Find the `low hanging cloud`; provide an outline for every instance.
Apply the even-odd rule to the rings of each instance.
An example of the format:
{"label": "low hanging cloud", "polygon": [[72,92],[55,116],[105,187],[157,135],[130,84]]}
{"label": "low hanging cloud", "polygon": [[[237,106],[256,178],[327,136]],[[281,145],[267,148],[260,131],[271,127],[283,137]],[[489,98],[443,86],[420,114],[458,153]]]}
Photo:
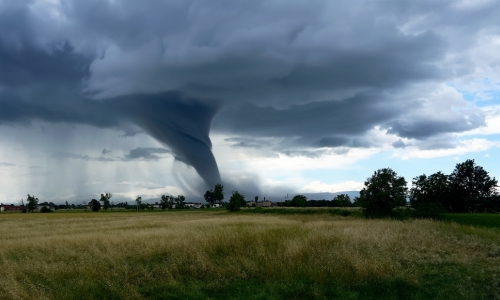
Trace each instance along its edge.
{"label": "low hanging cloud", "polygon": [[171,151],[167,149],[161,148],[143,148],[139,147],[130,151],[129,153],[124,156],[125,161],[126,160],[158,160],[162,158],[160,155],[165,154],[171,154]]}
{"label": "low hanging cloud", "polygon": [[[119,157],[109,157],[99,156],[95,157],[91,156],[72,153],[58,152],[53,155],[54,158],[63,158],[78,159],[88,161],[115,162],[113,161],[156,161],[164,158],[166,154],[172,155],[172,151],[168,149],[160,148],[147,147],[143,148],[142,147],[138,147]],[[104,149],[101,155],[105,155],[113,151]]]}
{"label": "low hanging cloud", "polygon": [[[370,135],[370,130],[377,127],[406,142],[394,142],[394,148],[404,148],[408,143],[430,148],[450,147],[448,143],[423,144],[439,137],[476,129],[486,125],[483,112],[460,101],[461,95],[454,94],[444,87],[450,81],[473,75],[476,65],[495,67],[495,55],[474,55],[487,34],[499,36],[500,30],[497,20],[500,9],[493,1],[470,6],[454,1],[408,1],[394,5],[393,1],[363,1],[355,5],[347,1],[284,2],[276,0],[243,2],[169,1],[40,1],[11,1],[0,4],[0,125],[28,124],[34,120],[58,123],[83,124],[121,130],[124,137],[132,138],[139,133],[148,134],[170,149],[175,158],[193,167],[208,186],[221,181],[217,163],[211,153],[210,129],[233,137],[234,146],[259,149],[259,144],[248,142],[260,138],[275,139],[272,150],[291,155],[305,150],[312,156],[321,152],[319,148],[334,148],[339,151],[380,146]],[[138,148],[118,160],[159,160],[165,153],[149,148]],[[69,158],[108,161],[111,154],[102,152],[103,158],[74,154],[58,154]]]}

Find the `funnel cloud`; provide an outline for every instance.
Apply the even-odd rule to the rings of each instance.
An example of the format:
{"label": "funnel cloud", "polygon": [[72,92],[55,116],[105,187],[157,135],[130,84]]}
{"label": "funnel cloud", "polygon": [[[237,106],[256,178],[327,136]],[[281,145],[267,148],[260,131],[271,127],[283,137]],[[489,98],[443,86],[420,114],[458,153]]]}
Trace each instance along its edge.
{"label": "funnel cloud", "polygon": [[123,113],[123,117],[133,122],[150,135],[166,146],[172,149],[176,159],[193,167],[208,186],[213,186],[221,181],[219,170],[213,154],[211,150],[212,146],[209,136],[211,122],[218,109],[217,103],[213,101],[203,101],[195,99],[184,98],[177,93],[162,93],[156,95],[127,97],[126,99],[119,99],[109,102],[108,107],[114,104]]}

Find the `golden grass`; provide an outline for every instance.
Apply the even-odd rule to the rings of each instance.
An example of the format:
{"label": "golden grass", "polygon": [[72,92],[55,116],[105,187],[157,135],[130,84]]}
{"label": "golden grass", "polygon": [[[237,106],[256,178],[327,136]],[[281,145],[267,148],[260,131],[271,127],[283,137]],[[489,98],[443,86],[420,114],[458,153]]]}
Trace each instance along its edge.
{"label": "golden grass", "polygon": [[[221,211],[188,211],[171,213],[91,213],[17,214],[0,215],[0,299],[61,299],[76,298],[89,299],[110,298],[111,294],[119,298],[142,299],[141,287],[152,286],[179,287],[190,283],[203,282],[214,290],[221,289],[236,281],[247,281],[257,284],[300,282],[320,286],[336,285],[338,291],[353,290],[357,287],[387,280],[400,280],[417,291],[429,285],[446,285],[425,293],[433,298],[467,298],[471,296],[497,297],[500,286],[500,239],[498,230],[472,227],[426,220],[397,221],[391,220],[368,220],[325,215],[264,215],[232,214]],[[451,291],[454,297],[446,297]],[[318,298],[324,297],[319,291]]]}

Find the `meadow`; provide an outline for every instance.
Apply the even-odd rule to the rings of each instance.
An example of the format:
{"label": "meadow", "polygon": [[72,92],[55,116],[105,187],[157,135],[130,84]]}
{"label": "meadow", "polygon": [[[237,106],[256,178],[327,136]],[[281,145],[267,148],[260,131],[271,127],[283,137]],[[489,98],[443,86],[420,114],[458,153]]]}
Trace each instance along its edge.
{"label": "meadow", "polygon": [[500,299],[500,227],[487,227],[432,220],[366,220],[353,214],[321,213],[232,213],[222,210],[188,210],[190,211],[81,213],[23,214],[0,214],[0,299]]}

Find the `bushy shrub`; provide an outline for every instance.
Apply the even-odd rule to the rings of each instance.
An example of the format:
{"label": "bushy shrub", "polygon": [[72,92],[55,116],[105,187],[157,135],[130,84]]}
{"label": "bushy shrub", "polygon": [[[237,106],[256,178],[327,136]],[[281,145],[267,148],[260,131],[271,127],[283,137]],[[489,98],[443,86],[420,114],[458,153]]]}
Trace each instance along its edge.
{"label": "bushy shrub", "polygon": [[54,211],[49,208],[45,206],[43,206],[40,210],[41,213],[51,213]]}

